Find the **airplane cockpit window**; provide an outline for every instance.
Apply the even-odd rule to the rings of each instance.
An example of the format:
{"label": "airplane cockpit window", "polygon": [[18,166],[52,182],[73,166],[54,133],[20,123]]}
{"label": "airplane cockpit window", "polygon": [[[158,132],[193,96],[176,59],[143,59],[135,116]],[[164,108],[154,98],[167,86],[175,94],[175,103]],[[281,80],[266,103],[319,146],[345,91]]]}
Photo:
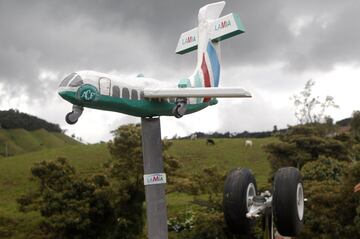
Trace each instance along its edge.
{"label": "airplane cockpit window", "polygon": [[83,80],[82,79],[78,74],[71,82],[69,85],[71,87],[75,87],[79,86],[83,84]]}
{"label": "airplane cockpit window", "polygon": [[75,73],[71,73],[71,74],[64,78],[65,79],[61,82],[60,87],[64,87],[68,85],[69,81],[77,74]]}

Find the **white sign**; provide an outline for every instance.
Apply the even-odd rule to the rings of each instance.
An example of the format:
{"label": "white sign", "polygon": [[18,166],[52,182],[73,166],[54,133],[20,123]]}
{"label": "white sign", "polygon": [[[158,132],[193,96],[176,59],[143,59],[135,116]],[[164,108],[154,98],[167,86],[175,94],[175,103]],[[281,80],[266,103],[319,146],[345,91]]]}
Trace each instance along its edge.
{"label": "white sign", "polygon": [[157,173],[153,174],[145,174],[144,177],[144,185],[150,185],[161,184],[165,184],[166,182],[166,174],[164,173]]}

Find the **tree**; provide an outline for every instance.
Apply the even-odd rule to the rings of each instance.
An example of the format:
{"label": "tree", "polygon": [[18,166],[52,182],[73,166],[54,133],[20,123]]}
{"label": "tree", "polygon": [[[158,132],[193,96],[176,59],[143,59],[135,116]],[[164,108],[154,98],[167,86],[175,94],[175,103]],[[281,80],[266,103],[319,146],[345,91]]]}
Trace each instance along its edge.
{"label": "tree", "polygon": [[354,154],[354,145],[358,145],[351,136],[350,134],[344,134],[338,135],[332,134],[336,129],[329,120],[325,124],[316,123],[301,125],[290,127],[286,133],[279,136],[279,142],[273,143],[266,146],[266,150],[269,154],[269,158],[272,169],[272,174],[279,168],[285,166],[294,166],[300,168],[302,173],[304,182],[304,192],[308,200],[305,211],[305,223],[304,228],[299,238],[359,238],[360,226],[357,222],[360,212],[360,207],[358,213],[357,208],[360,202],[359,197],[353,193],[353,187],[360,176],[360,166],[356,166],[351,159]]}
{"label": "tree", "polygon": [[300,238],[360,238],[360,224],[357,222],[360,217],[360,197],[353,193],[353,187],[360,176],[360,164],[347,163],[339,162],[333,159],[326,159],[324,158],[317,161],[306,164],[303,168],[302,173],[304,178],[305,188],[305,193],[308,200],[306,204],[305,217],[305,227]]}
{"label": "tree", "polygon": [[352,117],[351,123],[350,124],[351,128],[351,132],[354,138],[359,142],[360,142],[360,111],[354,111]]}
{"label": "tree", "polygon": [[[139,124],[128,124],[120,127],[112,132],[114,135],[114,139],[108,143],[108,148],[112,156],[112,160],[108,164],[109,175],[112,179],[113,200],[115,207],[115,214],[118,219],[116,225],[112,238],[133,239],[138,238],[143,233],[144,219],[144,215],[143,204],[145,200],[143,180],[143,162],[142,155],[141,132],[141,128]],[[163,155],[165,171],[168,175],[169,180],[176,170],[180,165],[177,161],[167,153],[167,149],[172,145],[168,142],[163,141]]]}
{"label": "tree", "polygon": [[264,149],[268,154],[269,152],[268,158],[271,164],[272,170],[272,174],[276,172],[281,167],[292,166],[301,169],[303,165],[308,162],[318,160],[321,156],[334,158],[341,161],[350,161],[351,159],[349,144],[341,140],[341,137],[328,137],[329,133],[335,132],[336,128],[327,124],[322,124],[316,123],[314,124],[301,125],[290,127],[287,132],[279,136],[279,141],[266,145]]}
{"label": "tree", "polygon": [[325,100],[321,103],[319,96],[312,96],[312,89],[316,82],[312,80],[308,80],[305,85],[303,90],[298,95],[294,94],[292,98],[295,106],[296,107],[295,116],[298,120],[300,124],[315,123],[320,122],[324,119],[326,110],[331,107],[338,108],[338,105],[336,105],[333,96],[326,96]]}
{"label": "tree", "polygon": [[0,111],[0,123],[2,127],[2,128],[7,129],[22,128],[27,130],[46,129],[47,131],[54,132],[60,132],[62,131],[59,125],[50,123],[44,120],[34,116],[29,115],[25,113],[20,113],[19,110],[9,109],[11,110],[5,111]]}
{"label": "tree", "polygon": [[114,224],[115,219],[108,192],[109,183],[103,175],[94,175],[89,178],[83,179],[78,176],[75,169],[69,165],[66,159],[62,158],[58,158],[57,160],[48,162],[44,161],[34,165],[31,170],[32,175],[38,180],[39,185],[36,191],[24,195],[17,200],[20,206],[20,210],[24,212],[31,210],[39,210],[43,218],[40,225],[41,231],[49,238],[79,238],[105,238],[109,233]]}
{"label": "tree", "polygon": [[[144,190],[140,125],[131,124],[122,126],[113,132],[115,138],[107,144],[113,158],[106,163],[106,167],[99,169],[104,172],[83,178],[78,175],[73,167],[63,158],[48,162],[44,161],[33,166],[31,170],[32,174],[38,181],[38,186],[34,191],[22,196],[18,200],[21,211],[39,210],[43,218],[40,228],[47,237],[64,239],[69,238],[108,238],[137,239],[142,237],[144,226]],[[171,143],[163,141],[163,156],[165,164],[165,172],[170,176],[168,181],[174,175],[176,170],[181,164],[167,153]]]}
{"label": "tree", "polygon": [[278,130],[277,125],[275,125],[274,124],[272,133],[275,134],[279,131]]}

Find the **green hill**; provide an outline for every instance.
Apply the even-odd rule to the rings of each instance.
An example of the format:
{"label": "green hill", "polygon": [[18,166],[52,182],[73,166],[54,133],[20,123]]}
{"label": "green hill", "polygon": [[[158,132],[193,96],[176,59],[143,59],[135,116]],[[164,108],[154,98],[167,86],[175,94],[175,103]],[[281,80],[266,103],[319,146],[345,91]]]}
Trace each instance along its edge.
{"label": "green hill", "polygon": [[28,152],[31,152],[48,148],[58,147],[62,147],[67,145],[71,145],[80,144],[79,142],[69,137],[64,134],[57,132],[49,132],[45,129],[41,129],[30,131],[23,129],[0,129],[0,155],[4,157],[6,154],[9,156],[21,154]]}
{"label": "green hill", "polygon": [[29,114],[21,112],[15,109],[10,109],[8,110],[3,110],[5,111],[0,110],[0,128],[9,129],[20,129],[18,128],[25,129],[31,131],[39,129],[45,129],[50,132],[61,132],[61,129],[59,125],[48,122],[45,120]]}
{"label": "green hill", "polygon": [[12,155],[22,153],[25,151],[13,141],[7,130],[1,129],[0,130],[0,154],[1,156],[5,156],[6,154],[6,150],[8,153],[8,155]]}
{"label": "green hill", "polygon": [[[0,158],[0,238],[29,238],[29,232],[32,239],[37,224],[40,219],[40,215],[36,212],[24,213],[19,212],[15,199],[33,188],[37,184],[31,179],[30,169],[34,163],[44,160],[53,160],[59,157],[64,157],[82,174],[96,173],[100,171],[103,163],[111,157],[108,151],[106,144],[86,145],[79,144],[72,141],[73,139],[55,134],[50,134],[44,130],[39,130],[31,132],[26,131],[24,139],[20,140],[16,134],[25,133],[21,130],[9,131],[0,130],[0,140],[3,138],[9,140],[8,142],[16,142],[15,147],[20,144],[25,148],[21,154],[12,157]],[[178,158],[183,166],[180,170],[180,175],[188,175],[193,173],[200,172],[203,168],[215,165],[225,173],[231,169],[237,167],[248,167],[252,169],[255,174],[258,181],[258,185],[262,186],[267,185],[267,179],[270,169],[266,156],[262,149],[262,146],[274,140],[274,138],[264,138],[262,139],[253,139],[253,147],[245,147],[245,139],[215,139],[215,146],[206,145],[206,140],[174,140],[173,145],[170,149],[170,153]],[[171,193],[167,195],[170,217],[176,212],[191,207],[191,203],[192,197],[182,193]],[[25,150],[37,148],[41,141],[43,150],[25,153]],[[64,144],[75,143],[77,145],[68,145],[60,148],[62,142],[66,140],[71,140]],[[23,141],[26,140],[31,142],[28,147]]]}

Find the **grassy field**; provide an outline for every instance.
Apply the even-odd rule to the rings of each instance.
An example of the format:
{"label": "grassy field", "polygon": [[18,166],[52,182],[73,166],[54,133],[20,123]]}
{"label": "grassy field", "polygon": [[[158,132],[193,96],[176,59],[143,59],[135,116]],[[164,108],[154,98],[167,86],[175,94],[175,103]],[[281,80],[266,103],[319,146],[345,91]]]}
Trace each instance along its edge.
{"label": "grassy field", "polygon": [[75,145],[38,151],[0,159],[0,238],[5,235],[8,229],[9,221],[4,221],[6,225],[2,225],[2,218],[11,221],[10,225],[15,225],[12,232],[16,232],[11,238],[29,238],[27,234],[31,231],[40,219],[40,215],[34,212],[24,214],[18,211],[18,207],[15,199],[24,194],[35,187],[35,183],[31,178],[30,170],[34,163],[45,160],[53,160],[59,157],[64,157],[68,159],[71,165],[72,165],[82,174],[88,174],[99,171],[102,166],[102,163],[108,160],[110,157],[105,144],[98,144],[96,145]]}
{"label": "grassy field", "polygon": [[[207,145],[205,139],[191,140],[179,140],[173,141],[173,145],[170,149],[170,153],[180,160],[182,167],[179,171],[179,174],[190,175],[195,174],[205,168],[216,166],[225,176],[231,169],[238,168],[250,168],[253,172],[257,180],[258,188],[269,188],[268,179],[270,171],[269,163],[266,158],[267,157],[262,147],[270,142],[274,142],[275,138],[264,138],[262,139],[252,139],[253,143],[253,147],[245,147],[245,139],[215,139],[215,145]],[[180,211],[189,210],[194,206],[191,202],[193,197],[183,193],[172,193],[167,195],[167,199],[169,206],[168,211],[170,217],[174,215]]]}
{"label": "grassy field", "polygon": [[265,145],[274,141],[274,138],[265,138],[261,139],[252,139],[253,143],[253,147],[245,147],[245,139],[215,139],[215,145],[207,145],[205,140],[200,139],[198,140],[179,140],[175,141],[173,147],[170,148],[170,153],[181,159],[182,167],[180,173],[191,174],[198,172],[204,168],[216,165],[223,173],[227,172],[231,169],[239,167],[251,168],[257,179],[260,187],[267,185],[267,179],[269,172],[269,166],[266,159],[266,155],[262,148]]}
{"label": "grassy field", "polygon": [[[0,158],[0,238],[29,238],[29,232],[33,231],[36,225],[40,219],[40,215],[34,212],[25,214],[18,211],[16,200],[19,196],[35,187],[35,182],[31,180],[30,173],[30,169],[34,163],[44,160],[53,160],[59,157],[64,157],[82,174],[87,174],[97,172],[101,170],[102,164],[110,158],[106,144],[86,145],[74,145],[60,146],[64,140],[58,141],[62,138],[53,133],[50,139],[45,131],[41,130],[36,132],[27,133],[25,138],[29,140],[30,134],[32,143],[25,147],[17,135],[21,131],[6,132],[16,145],[20,145],[24,146],[22,154],[11,157],[4,158]],[[198,172],[207,167],[216,165],[224,174],[233,168],[240,167],[246,167],[251,168],[256,176],[258,183],[260,187],[267,185],[267,178],[270,170],[265,154],[262,149],[262,146],[275,140],[272,138],[266,138],[262,139],[253,139],[254,147],[245,147],[244,139],[215,139],[215,146],[206,145],[205,140],[177,140],[173,141],[173,145],[170,149],[170,153],[176,157],[181,162],[182,166],[180,170],[180,174],[187,175]],[[180,193],[172,193],[167,196],[168,208],[170,216],[177,212],[192,208],[191,201],[193,197]],[[33,150],[37,142],[44,142],[42,146],[43,150],[27,153],[23,152],[26,150]],[[0,130],[0,140],[3,135]]]}
{"label": "grassy field", "polygon": [[70,144],[75,145],[81,144],[79,142],[61,133],[51,132],[41,129],[33,131],[29,131],[22,129],[0,129],[0,155],[5,157],[6,151],[6,147],[8,155],[16,155],[39,150],[50,148],[58,147],[62,147]]}

